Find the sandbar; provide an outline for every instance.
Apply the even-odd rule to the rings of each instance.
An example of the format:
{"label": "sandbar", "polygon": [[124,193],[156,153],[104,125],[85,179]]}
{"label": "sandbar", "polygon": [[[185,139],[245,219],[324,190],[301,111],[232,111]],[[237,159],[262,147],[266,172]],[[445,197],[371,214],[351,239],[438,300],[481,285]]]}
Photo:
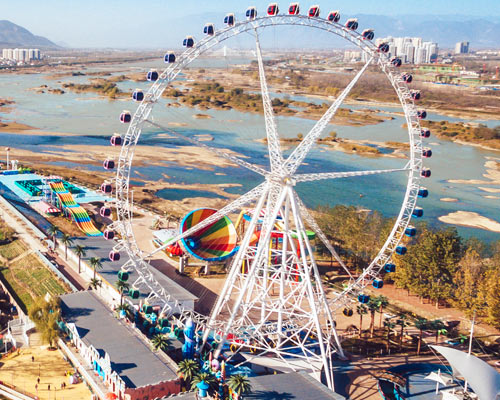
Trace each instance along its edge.
{"label": "sandbar", "polygon": [[462,211],[457,211],[444,216],[439,217],[438,220],[444,223],[468,227],[486,230],[494,232],[500,233],[500,223],[492,219],[483,216],[479,214],[474,212]]}
{"label": "sandbar", "polygon": [[458,202],[459,200],[455,198],[440,198],[440,201],[445,202]]}

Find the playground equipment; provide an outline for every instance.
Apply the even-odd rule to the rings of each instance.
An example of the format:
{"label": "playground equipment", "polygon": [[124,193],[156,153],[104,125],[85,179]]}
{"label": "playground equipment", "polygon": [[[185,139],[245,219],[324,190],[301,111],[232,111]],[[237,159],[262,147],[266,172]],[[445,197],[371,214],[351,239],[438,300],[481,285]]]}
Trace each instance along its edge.
{"label": "playground equipment", "polygon": [[75,201],[72,194],[65,188],[62,181],[58,180],[59,181],[48,181],[51,190],[57,197],[60,206],[73,220],[80,229],[88,236],[102,236],[102,232],[97,229],[92,222],[86,210]]}
{"label": "playground equipment", "polygon": [[[226,14],[223,27],[195,41],[192,36],[187,36],[183,43],[185,49],[163,72],[149,71],[147,77],[152,84],[129,122],[127,132],[119,140],[114,138],[112,144],[122,143],[122,150],[117,162],[115,188],[117,220],[112,226],[119,234],[120,239],[115,247],[127,253],[129,259],[122,268],[137,271],[139,278],[131,284],[134,289],[148,294],[148,303],[161,307],[160,314],[166,317],[181,309],[178,323],[183,324],[190,318],[203,333],[202,345],[216,347],[215,358],[228,347],[235,353],[241,352],[251,361],[259,358],[276,361],[293,370],[305,368],[323,372],[328,386],[333,389],[332,355],[337,352],[342,358],[343,352],[335,330],[334,313],[344,309],[351,310],[355,299],[364,304],[370,297],[363,293],[364,288],[396,269],[390,261],[394,252],[403,256],[407,250],[401,240],[414,230],[407,231],[418,197],[426,197],[428,192],[419,186],[421,178],[430,176],[430,170],[424,169],[422,139],[429,136],[420,128],[420,119],[426,117],[426,112],[415,108],[414,99],[408,85],[413,80],[410,74],[402,74],[388,55],[388,43],[373,44],[374,31],[368,30],[358,33],[358,21],[354,18],[340,24],[340,12],[332,11],[326,19],[319,17],[319,8],[300,16],[298,3],[294,3],[281,14],[277,3],[272,3],[260,17],[251,12],[246,19],[237,22],[233,14]],[[157,128],[191,144],[197,145],[239,166],[262,176],[264,182],[199,222],[186,225],[181,232],[150,253],[141,252],[133,233],[131,196],[129,192],[134,150],[145,126]],[[263,104],[269,165],[267,169],[159,124],[152,114],[153,109],[169,86],[190,63],[224,41],[240,34],[252,34],[255,38],[257,63]],[[262,57],[259,34],[265,27],[298,26],[322,31],[344,39],[362,52],[365,63],[324,114],[287,158],[282,151]],[[408,131],[409,159],[400,168],[359,171],[298,173],[298,169],[362,75],[371,66],[378,67],[395,90],[404,113]],[[295,191],[295,186],[305,182],[319,182],[329,179],[364,177],[380,174],[400,174],[408,180],[401,207],[388,237],[371,263],[355,277],[320,228]],[[182,308],[153,277],[148,261],[152,255],[179,241],[184,241],[192,252],[198,254],[197,244],[188,241],[227,216],[239,212],[250,205],[254,208],[245,231],[239,239],[239,249],[233,254],[226,283],[209,317]],[[349,277],[349,283],[331,299],[326,299],[306,225],[324,245]]]}

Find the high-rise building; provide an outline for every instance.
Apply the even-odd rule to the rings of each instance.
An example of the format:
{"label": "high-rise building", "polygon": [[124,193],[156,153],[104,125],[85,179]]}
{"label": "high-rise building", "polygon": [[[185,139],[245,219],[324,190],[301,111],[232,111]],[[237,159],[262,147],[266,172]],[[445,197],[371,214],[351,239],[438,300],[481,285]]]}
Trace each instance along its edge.
{"label": "high-rise building", "polygon": [[19,49],[2,49],[2,58],[7,60],[21,62],[27,62],[31,60],[41,60],[41,53],[39,49]]}
{"label": "high-rise building", "polygon": [[405,54],[406,62],[409,63],[414,63],[414,58],[415,48],[412,44],[408,44],[406,45]]}
{"label": "high-rise building", "polygon": [[455,46],[455,54],[467,54],[469,51],[469,44],[471,43],[467,42],[463,41],[464,42],[457,42]]}
{"label": "high-rise building", "polygon": [[426,63],[426,58],[427,52],[425,48],[423,47],[418,47],[415,52],[415,64],[421,64]]}

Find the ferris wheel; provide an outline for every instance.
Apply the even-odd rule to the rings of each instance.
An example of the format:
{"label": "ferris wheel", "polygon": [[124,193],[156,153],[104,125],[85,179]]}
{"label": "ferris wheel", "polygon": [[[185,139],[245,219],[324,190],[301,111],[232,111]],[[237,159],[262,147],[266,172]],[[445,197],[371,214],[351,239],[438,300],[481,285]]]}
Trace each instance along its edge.
{"label": "ferris wheel", "polygon": [[[215,347],[217,357],[228,345],[232,353],[242,352],[249,361],[264,357],[293,370],[305,368],[323,372],[328,386],[333,390],[332,354],[344,355],[335,327],[335,313],[341,310],[347,315],[352,312],[353,302],[367,303],[370,297],[363,291],[369,285],[379,289],[383,284],[383,274],[394,272],[396,266],[390,261],[393,253],[404,255],[407,248],[400,242],[404,236],[415,236],[415,228],[409,224],[412,217],[421,217],[424,211],[416,206],[417,197],[427,197],[428,193],[421,185],[421,180],[430,176],[430,170],[423,167],[423,158],[431,156],[431,151],[421,143],[431,133],[422,129],[419,120],[427,115],[413,103],[421,94],[408,88],[413,76],[399,72],[402,60],[388,55],[388,43],[373,44],[374,32],[370,28],[359,33],[356,18],[340,24],[340,13],[334,10],[322,19],[319,6],[311,6],[305,15],[300,14],[299,3],[292,3],[283,14],[276,3],[271,3],[262,17],[258,16],[256,7],[247,8],[245,20],[237,21],[234,13],[223,17],[224,25],[218,30],[213,23],[203,26],[204,39],[198,41],[188,35],[183,42],[185,50],[180,56],[168,51],[163,58],[167,66],[163,72],[149,71],[146,78],[152,83],[147,93],[136,89],[132,99],[139,103],[135,113],[123,112],[119,119],[128,125],[127,133],[111,137],[111,145],[122,147],[117,163],[109,159],[103,165],[108,169],[116,168],[115,190],[117,219],[103,235],[117,242],[109,257],[117,262],[123,252],[129,257],[122,267],[123,271],[136,270],[138,278],[132,285],[133,289],[148,293],[147,303],[161,306],[162,315],[180,314],[180,321],[193,320],[202,335],[202,344]],[[226,40],[243,33],[250,33],[254,37],[263,107],[269,160],[269,166],[265,168],[224,150],[214,147],[155,122],[152,111],[167,87],[195,60]],[[130,183],[135,148],[143,130],[157,128],[219,156],[262,177],[262,183],[220,209],[205,213],[192,224],[183,223],[181,231],[154,251],[147,254],[139,248],[133,231]],[[362,52],[366,61],[359,71],[288,157],[284,156],[267,82],[259,37],[264,28],[282,26],[299,26],[323,31],[344,39]],[[407,125],[409,148],[409,159],[399,168],[340,172],[334,171],[302,174],[297,171],[368,66],[378,67],[385,75],[397,94]],[[360,274],[354,274],[346,265],[297,194],[295,187],[303,182],[310,182],[361,177],[382,174],[403,174],[407,184],[401,207],[389,235],[373,260]],[[148,262],[151,256],[175,243],[195,248],[196,234],[245,209],[248,223],[229,253],[230,268],[222,291],[210,315],[203,315],[181,307],[156,279]],[[316,263],[310,234],[311,230],[324,245],[349,277],[348,283],[332,297],[327,298]],[[104,183],[101,189],[108,193],[114,191],[111,183]]]}

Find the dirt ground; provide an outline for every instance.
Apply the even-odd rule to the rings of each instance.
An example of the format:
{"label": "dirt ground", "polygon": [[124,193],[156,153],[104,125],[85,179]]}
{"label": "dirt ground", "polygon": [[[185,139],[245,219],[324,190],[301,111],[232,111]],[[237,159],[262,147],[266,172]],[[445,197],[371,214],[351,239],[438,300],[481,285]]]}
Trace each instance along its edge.
{"label": "dirt ground", "polygon": [[[68,362],[64,360],[63,355],[59,350],[51,351],[47,350],[46,346],[41,347],[21,348],[19,356],[16,351],[8,357],[1,359],[0,368],[0,381],[10,385],[14,385],[20,389],[37,396],[40,400],[59,399],[75,400],[91,398],[91,393],[85,383],[70,384],[68,379],[65,375],[66,372],[73,369]],[[35,386],[40,372],[40,384],[38,384],[38,391]],[[61,390],[61,383],[66,382],[66,388]],[[33,355],[34,361],[31,360]],[[48,389],[50,384],[50,392]]]}

